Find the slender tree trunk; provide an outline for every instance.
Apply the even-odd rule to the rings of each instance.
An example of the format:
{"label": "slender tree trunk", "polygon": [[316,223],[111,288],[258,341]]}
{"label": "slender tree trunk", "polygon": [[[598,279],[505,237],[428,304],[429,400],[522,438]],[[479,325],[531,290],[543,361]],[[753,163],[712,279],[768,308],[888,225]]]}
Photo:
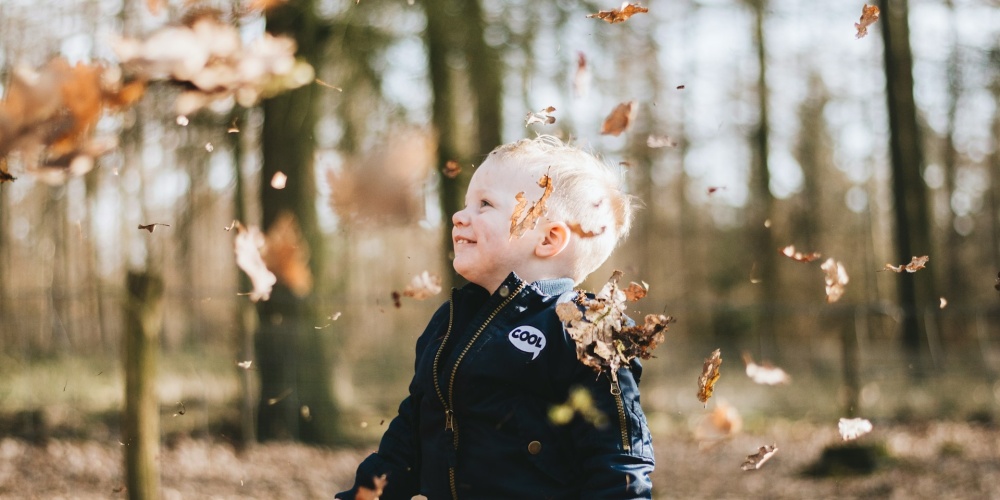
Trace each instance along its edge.
{"label": "slender tree trunk", "polygon": [[[911,257],[930,253],[930,228],[926,191],[922,177],[924,162],[922,146],[913,91],[912,60],[909,37],[907,0],[880,0],[879,5],[884,21],[882,28],[885,50],[886,91],[890,132],[890,145],[897,259],[901,263],[909,262]],[[937,317],[927,313],[934,298],[932,272],[917,273],[899,276],[897,288],[899,301],[902,312],[902,348],[905,360],[913,376],[920,377],[925,374],[922,340],[927,334],[927,319]]]}
{"label": "slender tree trunk", "polygon": [[[337,411],[330,388],[328,353],[321,336],[312,327],[316,322],[311,300],[293,295],[279,282],[270,301],[257,304],[260,321],[256,352],[261,380],[261,391],[257,435],[260,440],[284,437],[310,442],[329,443],[337,438]],[[261,186],[262,225],[265,232],[283,211],[289,211],[295,216],[309,249],[312,274],[318,282],[323,276],[323,247],[317,221],[314,165],[315,141],[314,136],[320,103],[318,86],[313,84],[275,96],[263,102],[264,121],[261,139],[263,158]],[[305,58],[318,72],[322,64],[324,27],[316,14],[315,0],[293,0],[270,9],[267,14],[267,29],[271,34],[292,36],[297,42],[299,56]],[[269,181],[279,170],[288,176],[285,189],[273,189]],[[268,393],[276,384],[282,385],[278,393]]]}
{"label": "slender tree trunk", "polygon": [[154,500],[160,496],[159,445],[160,441],[159,400],[156,388],[157,358],[163,314],[163,283],[159,277],[149,272],[130,273],[127,278],[127,290],[128,294],[125,311],[124,350],[124,368],[126,381],[123,423],[127,488],[130,500]]}
{"label": "slender tree trunk", "polygon": [[777,344],[775,336],[775,315],[780,287],[776,264],[777,248],[773,241],[771,230],[766,223],[772,218],[774,198],[770,190],[769,151],[769,104],[767,78],[767,53],[764,27],[766,11],[766,0],[749,0],[754,12],[754,39],[759,69],[756,87],[759,120],[753,138],[753,158],[751,176],[751,208],[749,212],[755,216],[749,222],[756,258],[756,277],[760,279],[758,298],[758,317],[756,328],[761,356],[776,356]]}

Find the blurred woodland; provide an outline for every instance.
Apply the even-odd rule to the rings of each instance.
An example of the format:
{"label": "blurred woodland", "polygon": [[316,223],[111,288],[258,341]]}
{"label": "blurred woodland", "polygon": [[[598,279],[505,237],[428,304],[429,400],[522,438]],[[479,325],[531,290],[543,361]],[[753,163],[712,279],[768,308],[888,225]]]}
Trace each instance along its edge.
{"label": "blurred woodland", "polygon": [[[628,183],[643,205],[627,242],[583,285],[598,290],[616,268],[650,288],[631,314],[664,313],[678,318],[643,376],[644,404],[652,414],[678,412],[679,401],[656,389],[666,380],[681,380],[686,409],[698,408],[695,383],[704,356],[720,347],[733,380],[739,377],[741,353],[781,366],[806,387],[812,378],[830,380],[839,391],[787,403],[790,415],[805,416],[811,406],[835,407],[842,415],[902,412],[878,402],[878,382],[899,388],[957,376],[976,379],[973,398],[992,416],[1000,396],[1000,16],[996,0],[880,0],[881,17],[857,37],[863,2],[692,0],[643,2],[649,10],[618,24],[587,16],[619,6],[590,1],[336,0],[4,0],[0,5],[0,80],[5,98],[0,120],[4,181],[0,186],[0,380],[0,412],[31,411],[75,390],[74,411],[86,411],[81,401],[104,398],[97,409],[121,408],[129,332],[143,332],[167,377],[156,381],[165,419],[214,400],[242,440],[291,439],[327,444],[342,442],[365,418],[391,418],[409,380],[415,339],[456,280],[450,265],[450,221],[476,164],[497,144],[544,133],[572,140],[627,168]],[[265,34],[294,40],[294,63],[282,88],[209,85],[191,46],[242,42],[248,53]],[[268,300],[251,300],[252,283],[235,263],[236,232],[258,227],[266,241],[264,261],[277,280]],[[79,110],[82,68],[101,68],[120,82],[95,110]],[[441,278],[444,291],[425,300],[393,297],[424,271]],[[822,262],[835,258],[849,277],[839,301],[829,302]],[[233,31],[182,40],[167,28],[192,27],[204,15]],[[621,103],[632,103],[627,129],[602,134],[604,119]],[[68,361],[67,378],[45,378],[37,368]],[[148,61],[167,61],[196,71],[183,78]],[[788,246],[823,257],[804,263],[781,253]],[[913,272],[889,270],[926,254],[926,267]],[[52,384],[45,391],[13,383],[29,376]],[[29,122],[49,105],[62,122]],[[279,67],[283,60],[269,51],[261,67]]]}

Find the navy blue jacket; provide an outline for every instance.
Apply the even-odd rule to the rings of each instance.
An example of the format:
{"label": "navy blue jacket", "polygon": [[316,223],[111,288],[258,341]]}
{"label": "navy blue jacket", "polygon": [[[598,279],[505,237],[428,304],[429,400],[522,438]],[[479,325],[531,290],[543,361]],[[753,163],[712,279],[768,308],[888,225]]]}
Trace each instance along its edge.
{"label": "navy blue jacket", "polygon": [[[642,367],[636,362],[628,369],[619,370],[617,387],[606,372],[598,374],[577,360],[576,348],[554,311],[560,296],[572,291],[572,279],[547,280],[527,284],[512,273],[493,295],[475,284],[453,290],[451,300],[437,311],[417,342],[415,372],[406,397],[383,437],[378,450],[359,464],[354,489],[337,494],[337,498],[352,499],[359,485],[370,485],[373,477],[387,474],[388,484],[381,499],[408,499],[419,493],[433,500],[453,498],[472,499],[652,498],[650,475],[654,466],[651,438],[639,400],[638,382]],[[566,425],[553,424],[548,415],[550,408],[566,401],[571,388],[588,388],[596,407],[607,417],[599,427],[578,415]]]}

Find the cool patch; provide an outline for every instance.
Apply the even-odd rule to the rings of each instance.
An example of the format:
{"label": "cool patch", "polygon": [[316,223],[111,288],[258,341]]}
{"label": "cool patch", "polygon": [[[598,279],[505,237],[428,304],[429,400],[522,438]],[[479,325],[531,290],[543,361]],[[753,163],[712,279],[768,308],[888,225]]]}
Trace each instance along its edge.
{"label": "cool patch", "polygon": [[536,358],[540,352],[546,346],[546,339],[543,333],[539,329],[529,326],[518,326],[508,334],[508,338],[513,345],[518,349],[524,352],[532,353],[532,361]]}

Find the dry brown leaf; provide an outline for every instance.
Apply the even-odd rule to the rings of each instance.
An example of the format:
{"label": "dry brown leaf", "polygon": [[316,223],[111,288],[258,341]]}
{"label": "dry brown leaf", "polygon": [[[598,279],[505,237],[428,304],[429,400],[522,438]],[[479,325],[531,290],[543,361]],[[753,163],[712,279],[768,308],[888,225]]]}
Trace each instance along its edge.
{"label": "dry brown leaf", "polygon": [[359,486],[354,500],[378,500],[383,493],[384,488],[388,482],[386,473],[381,475],[373,477],[373,484],[374,488],[369,488],[365,486]]}
{"label": "dry brown leaf", "polygon": [[821,257],[821,254],[817,252],[803,253],[796,250],[794,245],[789,245],[779,250],[780,253],[796,261],[806,263],[811,262]]}
{"label": "dry brown leaf", "polygon": [[589,18],[596,18],[604,20],[611,24],[623,22],[627,20],[633,15],[640,13],[647,13],[648,9],[640,6],[639,4],[632,5],[626,1],[622,4],[621,8],[616,10],[600,11],[595,14],[590,14],[586,16]]}
{"label": "dry brown leaf", "polygon": [[442,170],[442,174],[446,177],[452,179],[456,178],[460,174],[462,170],[460,164],[456,161],[452,160],[448,160]]}
{"label": "dry brown leaf", "polygon": [[619,271],[615,271],[605,286],[592,298],[580,291],[573,301],[557,304],[556,314],[564,324],[567,332],[576,343],[578,359],[598,372],[607,369],[613,380],[617,380],[617,370],[635,358],[648,359],[656,347],[663,342],[669,323],[674,320],[671,316],[647,314],[642,325],[626,326],[631,322],[625,314],[627,299],[625,292],[618,288],[617,282],[623,274]]}
{"label": "dry brown leaf", "polygon": [[267,233],[265,251],[262,255],[268,269],[273,272],[278,282],[288,287],[296,296],[301,297],[308,295],[312,288],[313,282],[311,271],[309,265],[310,253],[308,244],[302,234],[295,217],[289,212],[282,212],[272,224]]}
{"label": "dry brown leaf", "polygon": [[617,136],[626,131],[634,120],[635,112],[637,108],[635,100],[618,104],[606,118],[602,124],[601,131],[601,135],[610,135]]}
{"label": "dry brown leaf", "polygon": [[702,417],[694,431],[695,439],[702,442],[709,442],[727,438],[739,433],[742,429],[743,421],[741,416],[738,410],[724,401],[719,401],[716,405],[712,412]]}
{"label": "dry brown leaf", "polygon": [[677,142],[668,136],[664,135],[648,135],[646,143],[648,148],[662,148],[666,147],[673,148],[677,146]]}
{"label": "dry brown leaf", "polygon": [[947,306],[948,302],[945,297],[940,297],[939,300],[939,307],[940,309],[944,309]]}
{"label": "dry brown leaf", "polygon": [[714,387],[720,376],[719,368],[722,362],[720,349],[715,349],[709,357],[704,360],[703,369],[698,381],[699,390],[697,394],[698,400],[707,406],[707,401],[713,395]]}
{"label": "dry brown leaf", "polygon": [[589,90],[590,76],[588,68],[586,55],[582,52],[577,52],[577,65],[573,80],[573,89],[574,95],[578,98],[582,98],[586,96]]}
{"label": "dry brown leaf", "polygon": [[152,224],[141,225],[143,224],[138,225],[138,230],[146,230],[150,233],[153,233],[155,226],[161,226],[170,227],[170,224],[162,223],[150,223]]}
{"label": "dry brown leaf", "polygon": [[649,286],[645,281],[640,284],[635,282],[630,282],[629,287],[623,290],[627,301],[632,302],[639,300],[645,297],[647,294]]}
{"label": "dry brown leaf", "polygon": [[550,115],[557,109],[549,105],[549,107],[543,109],[538,112],[529,112],[526,117],[526,121],[525,125],[526,127],[534,123],[541,123],[546,125],[555,123],[556,119],[555,117]]}
{"label": "dry brown leaf", "polygon": [[743,358],[746,365],[746,373],[755,383],[765,385],[775,385],[790,383],[790,377],[783,369],[774,366],[767,362],[763,362],[759,365],[754,362],[750,354],[745,352]]}
{"label": "dry brown leaf", "polygon": [[724,186],[711,186],[707,188],[707,195],[711,195],[720,190],[724,190],[727,188]]}
{"label": "dry brown leaf", "polygon": [[600,228],[593,230],[583,228],[581,224],[573,222],[575,223],[569,223],[568,226],[571,232],[581,237],[586,238],[599,236],[605,232],[607,226],[601,226]]}
{"label": "dry brown leaf", "polygon": [[262,300],[268,300],[273,286],[277,281],[276,277],[268,268],[261,255],[261,250],[265,247],[266,241],[264,236],[256,226],[245,227],[238,223],[236,225],[237,234],[234,240],[234,250],[237,264],[248,276],[251,280],[253,289],[249,294],[251,300],[255,302]]}
{"label": "dry brown leaf", "polygon": [[854,25],[857,30],[856,37],[858,39],[862,38],[867,35],[867,28],[878,20],[880,11],[878,7],[873,5],[864,4],[859,22]]}
{"label": "dry brown leaf", "polygon": [[838,430],[842,437],[842,439],[846,441],[855,439],[862,435],[869,433],[873,430],[873,426],[869,420],[861,418],[855,418],[849,419],[845,418],[841,418],[838,423]]}
{"label": "dry brown leaf", "polygon": [[842,263],[836,261],[832,258],[828,258],[820,267],[825,272],[826,294],[828,303],[833,303],[838,301],[843,294],[845,285],[849,282],[849,278]]}
{"label": "dry brown leaf", "polygon": [[431,274],[426,270],[415,276],[403,291],[401,295],[413,298],[417,300],[424,300],[433,296],[441,292],[441,278]]}
{"label": "dry brown leaf", "polygon": [[277,171],[272,177],[270,184],[271,187],[277,190],[280,190],[286,188],[288,176],[281,171]]}
{"label": "dry brown leaf", "polygon": [[767,446],[761,446],[755,454],[748,455],[746,460],[741,467],[743,471],[757,470],[778,451],[776,444],[774,444]]}
{"label": "dry brown leaf", "polygon": [[395,308],[401,308],[402,303],[401,302],[401,294],[397,291],[392,291],[391,296]]}
{"label": "dry brown leaf", "polygon": [[553,190],[553,185],[552,180],[546,173],[538,180],[538,185],[544,189],[543,193],[538,201],[532,204],[525,214],[527,201],[524,197],[524,192],[519,192],[515,197],[517,203],[512,214],[511,220],[510,239],[516,238],[520,238],[525,232],[534,228],[539,218],[544,215],[547,209],[546,203]]}
{"label": "dry brown leaf", "polygon": [[929,260],[929,256],[925,255],[920,257],[913,256],[910,263],[903,265],[894,266],[888,263],[885,266],[883,270],[890,270],[899,273],[905,271],[909,273],[914,273],[919,270],[924,269],[926,264]]}

